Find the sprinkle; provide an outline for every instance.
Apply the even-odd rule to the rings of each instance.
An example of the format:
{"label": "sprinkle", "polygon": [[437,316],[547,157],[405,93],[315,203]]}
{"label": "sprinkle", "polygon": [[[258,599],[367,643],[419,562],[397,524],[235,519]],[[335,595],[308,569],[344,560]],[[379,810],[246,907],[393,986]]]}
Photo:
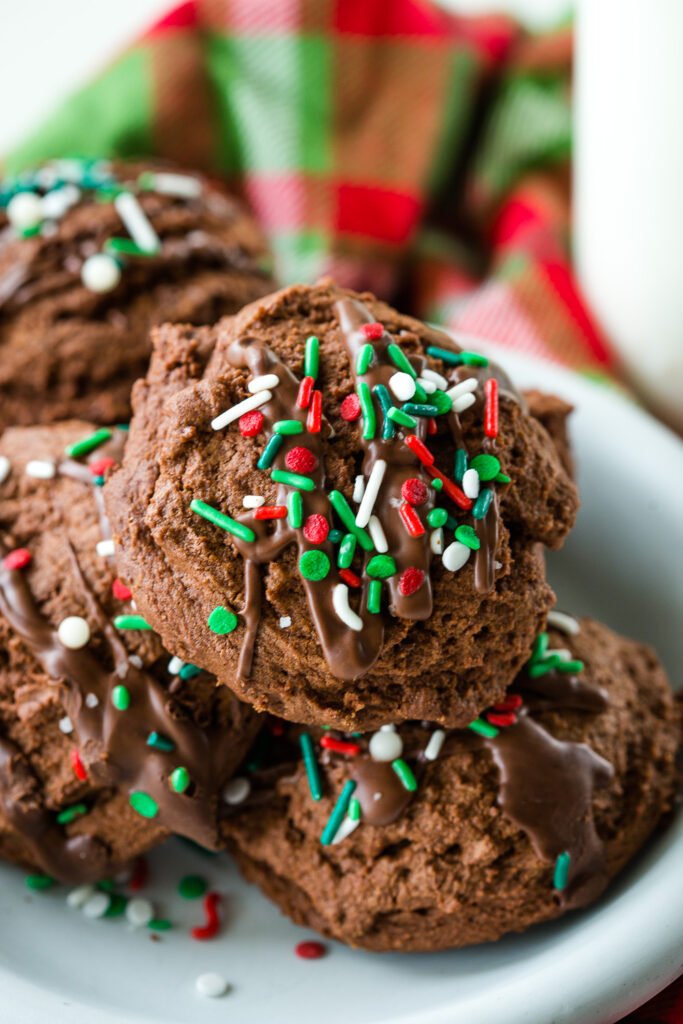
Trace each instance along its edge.
{"label": "sprinkle", "polygon": [[11,465],[10,460],[4,455],[0,457],[0,484],[4,483],[7,479],[10,473],[11,469]]}
{"label": "sprinkle", "polygon": [[381,595],[382,585],[380,579],[372,579],[369,584],[368,588],[367,603],[368,612],[372,614],[378,614],[381,609]]}
{"label": "sprinkle", "polygon": [[368,745],[368,750],[373,760],[380,762],[392,762],[401,757],[403,750],[403,742],[400,736],[396,730],[392,728],[383,728],[371,735]]}
{"label": "sprinkle", "polygon": [[476,397],[472,394],[465,394],[453,401],[452,408],[455,413],[462,413],[476,403]]}
{"label": "sprinkle", "polygon": [[220,925],[220,921],[218,913],[218,908],[220,901],[220,895],[216,892],[208,892],[204,898],[204,909],[206,920],[206,925],[192,928],[190,934],[194,939],[202,941],[210,939],[216,936],[219,930]]}
{"label": "sprinkle", "polygon": [[167,666],[167,671],[172,675],[178,675],[180,671],[183,666],[182,660],[176,656],[173,656],[170,660]]}
{"label": "sprinkle", "polygon": [[415,454],[423,465],[428,466],[433,466],[434,462],[434,456],[419,438],[415,435],[410,435],[405,438],[405,443]]}
{"label": "sprinkle", "polygon": [[536,638],[531,654],[530,661],[533,663],[539,661],[545,657],[549,642],[549,637],[547,632],[541,632]]}
{"label": "sprinkle", "polygon": [[360,820],[354,820],[347,816],[343,820],[332,841],[333,845],[338,845],[352,834],[360,824]]}
{"label": "sprinkle", "polygon": [[309,433],[319,433],[321,429],[322,413],[322,392],[319,390],[313,390],[306,425]]}
{"label": "sprinkle", "polygon": [[583,671],[585,667],[584,662],[580,660],[560,660],[556,667],[559,671],[567,673],[579,673]]}
{"label": "sprinkle", "polygon": [[148,219],[137,199],[132,193],[123,191],[114,198],[114,205],[131,237],[135,243],[143,252],[150,253],[158,252],[161,246],[159,238]]}
{"label": "sprinkle", "polygon": [[299,571],[304,578],[313,581],[319,581],[323,579],[328,575],[330,568],[330,561],[327,555],[322,551],[315,549],[304,552],[299,559]]}
{"label": "sprinkle", "polygon": [[484,519],[493,499],[493,493],[490,488],[485,488],[480,493],[472,509],[472,514],[475,519]]}
{"label": "sprinkle", "polygon": [[332,596],[333,606],[336,613],[341,620],[352,630],[359,632],[363,629],[363,620],[349,607],[349,589],[345,584],[341,583],[334,587]]}
{"label": "sprinkle", "polygon": [[462,357],[462,353],[458,353],[453,351],[434,346],[427,346],[427,354],[433,358],[441,360],[444,363],[448,365],[459,365],[463,362]]}
{"label": "sprinkle", "polygon": [[213,609],[208,618],[208,625],[210,630],[215,633],[221,635],[227,634],[233,631],[237,625],[237,616],[229,609],[224,606],[219,605]]}
{"label": "sprinkle", "polygon": [[569,851],[563,851],[557,858],[554,870],[553,881],[553,886],[555,890],[561,891],[567,886],[571,857]]}
{"label": "sprinkle", "polygon": [[387,466],[386,460],[381,459],[377,459],[372,468],[363,497],[355,521],[356,525],[362,528],[367,526],[380,490]]}
{"label": "sprinkle", "polygon": [[347,569],[351,566],[355,552],[357,543],[356,537],[352,534],[346,533],[343,538],[338,551],[337,564],[340,569]]}
{"label": "sprinkle", "polygon": [[387,346],[387,353],[394,364],[401,371],[403,371],[410,375],[413,379],[417,379],[417,374],[413,367],[399,346],[395,343],[392,343]]}
{"label": "sprinkle", "polygon": [[346,396],[341,403],[340,412],[343,419],[348,422],[354,422],[360,415],[361,409],[360,400],[355,392]]}
{"label": "sprinkle", "polygon": [[187,899],[195,899],[204,895],[208,887],[206,880],[202,877],[198,875],[187,875],[182,878],[178,885],[178,891],[182,898]]}
{"label": "sprinkle", "polygon": [[345,816],[352,795],[356,788],[356,782],[352,780],[348,780],[345,784],[321,836],[321,844],[326,845],[331,844]]}
{"label": "sprinkle", "polygon": [[498,729],[484,721],[480,719],[478,719],[468,724],[468,728],[474,732],[489,738],[495,738],[498,734]]}
{"label": "sprinkle", "polygon": [[73,732],[73,726],[71,721],[68,716],[64,716],[59,720],[58,724],[60,729],[63,733],[67,735]]}
{"label": "sprinkle", "polygon": [[415,511],[412,506],[404,502],[399,506],[399,513],[407,529],[411,536],[416,537],[423,535],[425,533],[425,529],[418,515]]}
{"label": "sprinkle", "polygon": [[325,749],[351,756],[357,756],[361,751],[360,745],[347,741],[338,739],[329,735],[324,735],[320,741],[320,746]]}
{"label": "sprinkle", "polygon": [[446,393],[451,400],[455,402],[465,395],[476,391],[479,383],[477,377],[469,377],[459,382],[454,386],[447,390]]}
{"label": "sprinkle", "polygon": [[195,981],[195,987],[198,994],[207,998],[219,998],[226,994],[230,989],[230,985],[221,975],[216,972],[205,972],[198,976]]}
{"label": "sprinkle", "polygon": [[58,824],[63,825],[68,824],[88,813],[88,807],[83,803],[79,803],[66,808],[58,813],[56,819]]}
{"label": "sprinkle", "polygon": [[[434,382],[419,376],[416,383],[427,396],[433,394],[437,390],[437,386]],[[445,382],[443,387],[447,387],[447,383]]]}
{"label": "sprinkle", "polygon": [[292,490],[287,497],[287,505],[286,510],[290,527],[294,529],[301,528],[303,521],[303,502],[301,492],[297,490]]}
{"label": "sprinkle", "polygon": [[145,172],[138,177],[138,183],[141,188],[153,190],[162,194],[169,195],[174,197],[190,199],[199,197],[202,192],[202,182],[194,176],[168,172],[153,173]]}
{"label": "sprinkle", "polygon": [[372,515],[369,520],[368,529],[371,539],[376,549],[380,553],[386,553],[388,550],[388,543],[381,523],[379,519],[376,515]]}
{"label": "sprinkle", "polygon": [[192,499],[190,506],[191,510],[208,521],[247,542],[253,542],[256,536],[253,530],[241,523],[240,523],[213,507],[200,500]]}
{"label": "sprinkle", "polygon": [[409,567],[403,571],[399,579],[399,587],[400,593],[404,596],[410,596],[419,589],[424,581],[424,572],[418,568],[414,567]]}
{"label": "sprinkle", "polygon": [[154,917],[154,909],[150,900],[142,897],[134,897],[127,903],[125,914],[127,920],[130,925],[135,928],[147,927]]}
{"label": "sprinkle", "polygon": [[291,626],[292,620],[290,616],[280,616],[279,622],[280,628],[287,628]]}
{"label": "sprinkle", "polygon": [[257,521],[280,519],[287,517],[287,507],[282,505],[277,506],[264,506],[255,510],[254,517]]}
{"label": "sprinkle", "polygon": [[512,478],[503,472],[499,472],[494,479],[496,482],[505,483],[510,483]]}
{"label": "sprinkle", "polygon": [[476,471],[480,479],[487,482],[494,479],[500,470],[500,462],[495,456],[485,453],[481,453],[470,460],[470,467]]}
{"label": "sprinkle", "polygon": [[359,503],[362,501],[365,490],[365,478],[362,474],[358,474],[355,478],[352,496],[352,501]]}
{"label": "sprinkle", "polygon": [[310,402],[314,384],[314,378],[311,376],[304,376],[300,383],[297,395],[297,406],[302,409],[308,409]]}
{"label": "sprinkle", "polygon": [[94,476],[104,476],[107,470],[111,468],[116,464],[114,459],[110,457],[103,457],[88,463],[87,467],[90,473]]}
{"label": "sprinkle", "polygon": [[34,891],[43,891],[49,888],[54,884],[54,880],[48,875],[40,873],[26,875],[25,883],[28,888]]}
{"label": "sprinkle", "polygon": [[504,700],[495,704],[494,707],[495,710],[501,712],[518,710],[522,706],[523,702],[522,697],[517,694],[507,694]]}
{"label": "sprinkle", "polygon": [[89,898],[93,895],[96,890],[94,885],[90,884],[83,884],[70,890],[66,898],[67,906],[73,909],[81,909]]}
{"label": "sprinkle", "polygon": [[332,507],[347,530],[355,535],[363,550],[370,552],[374,545],[369,535],[364,529],[357,526],[355,521],[355,517],[348,503],[340,491],[334,490],[328,496]]}
{"label": "sprinkle", "polygon": [[436,506],[435,508],[431,509],[427,516],[427,520],[430,527],[435,528],[443,527],[446,523],[448,515],[445,509]]}
{"label": "sprinkle", "polygon": [[515,714],[511,712],[497,712],[487,712],[486,719],[491,725],[502,728],[507,727],[515,723],[517,719]]}
{"label": "sprinkle", "polygon": [[114,541],[111,539],[105,539],[107,540],[102,540],[97,543],[96,548],[97,554],[103,557],[112,557],[115,553]]}
{"label": "sprinkle", "polygon": [[443,480],[435,478],[430,481],[430,486],[434,489],[440,492],[443,488]]}
{"label": "sprinkle", "polygon": [[373,355],[373,347],[369,344],[364,344],[358,352],[356,360],[356,375],[364,375],[367,371],[372,361]]}
{"label": "sprinkle", "polygon": [[473,468],[468,468],[462,476],[462,483],[463,491],[468,498],[475,500],[478,498],[480,491],[480,478],[477,470]]}
{"label": "sprinkle", "polygon": [[135,791],[130,794],[129,799],[130,805],[137,813],[146,818],[154,818],[158,812],[158,805],[151,796],[143,791]]}
{"label": "sprinkle", "polygon": [[309,785],[311,796],[314,801],[319,801],[322,797],[322,787],[318,763],[316,758],[314,745],[310,734],[304,732],[300,735],[299,740]]}
{"label": "sprinkle", "polygon": [[318,465],[318,461],[315,455],[308,448],[301,446],[297,446],[289,450],[285,458],[285,464],[288,470],[301,473],[310,473],[314,471]]}
{"label": "sprinkle", "polygon": [[82,906],[81,910],[85,917],[89,919],[98,919],[105,916],[111,904],[111,898],[106,892],[100,891],[95,891],[85,902]]}
{"label": "sprinkle", "polygon": [[361,580],[359,576],[349,568],[342,568],[339,572],[340,578],[349,586],[355,589],[359,588],[361,585]]}
{"label": "sprinkle", "polygon": [[458,526],[455,531],[455,539],[473,550],[478,550],[480,547],[480,541],[474,529],[470,526],[462,524]]}
{"label": "sprinkle", "polygon": [[72,749],[70,753],[70,759],[74,773],[80,781],[87,781],[87,774],[84,767],[78,749]]}
{"label": "sprinkle", "polygon": [[130,705],[130,694],[128,689],[124,685],[120,684],[113,688],[111,695],[111,701],[113,706],[120,711],[124,711],[128,709]]}
{"label": "sprinkle", "polygon": [[237,420],[245,414],[251,412],[260,406],[272,400],[272,393],[268,390],[264,390],[252,395],[226,410],[211,421],[211,426],[213,430],[217,431]]}
{"label": "sprinkle", "polygon": [[308,516],[305,522],[303,530],[305,538],[311,543],[317,544],[321,544],[327,539],[329,532],[329,525],[325,517],[320,514],[313,514]]}
{"label": "sprinkle", "polygon": [[147,746],[166,752],[171,752],[175,749],[175,745],[172,740],[155,731],[149,733],[146,742]]}
{"label": "sprinkle", "polygon": [[257,469],[266,470],[270,468],[278,451],[284,442],[284,436],[274,433],[270,437],[257,462]]}
{"label": "sprinkle", "polygon": [[190,663],[185,663],[181,668],[178,674],[181,680],[188,680],[200,674],[202,670],[197,666]]}
{"label": "sprinkle", "polygon": [[278,469],[271,471],[271,479],[275,482],[284,484],[307,491],[311,491],[315,490],[315,482],[309,478],[300,474]]}
{"label": "sprinkle", "polygon": [[[428,490],[426,484],[421,480],[417,478],[409,478],[404,481],[401,488],[401,493],[405,501],[414,506],[419,506],[425,503],[428,497]],[[442,524],[432,524],[436,526]]]}
{"label": "sprinkle", "polygon": [[319,339],[315,336],[309,336],[306,341],[305,346],[305,357],[304,370],[305,376],[309,376],[316,380],[319,368]]}
{"label": "sprinkle", "polygon": [[174,792],[181,794],[187,790],[190,784],[191,780],[190,774],[186,768],[182,766],[177,766],[172,772],[169,777],[169,783]]}
{"label": "sprinkle", "polygon": [[386,440],[394,437],[396,430],[394,424],[389,416],[389,411],[394,408],[388,390],[384,385],[374,385],[373,392],[377,397],[381,407],[383,415],[382,438]]}
{"label": "sprinkle", "polygon": [[252,437],[258,435],[263,426],[264,418],[262,413],[256,409],[240,416],[238,420],[238,427],[243,437]]}
{"label": "sprinkle", "polygon": [[113,623],[116,628],[122,630],[134,629],[145,630],[151,630],[152,628],[141,615],[119,615],[114,618]]}
{"label": "sprinkle", "polygon": [[426,380],[434,384],[438,388],[445,391],[448,387],[448,382],[445,377],[433,370],[426,367],[422,372],[420,380],[423,384],[425,379]]}
{"label": "sprinkle", "polygon": [[90,628],[86,620],[79,616],[68,616],[60,622],[57,632],[58,638],[61,644],[68,649],[77,650],[86,646],[90,639],[91,635]]}
{"label": "sprinkle", "polygon": [[429,761],[434,761],[438,758],[447,735],[443,729],[436,729],[431,735],[424,752],[425,759]]}
{"label": "sprinkle", "polygon": [[417,421],[411,416],[393,406],[388,410],[387,415],[390,420],[403,426],[413,429],[417,428]]}
{"label": "sprinkle", "polygon": [[303,432],[303,424],[297,420],[290,419],[278,421],[274,424],[273,429],[276,434],[288,436],[291,435],[295,435]]}
{"label": "sprinkle", "polygon": [[111,429],[103,428],[98,430],[88,437],[72,444],[66,447],[65,451],[65,455],[74,459],[79,458],[91,452],[111,438],[112,434]]}
{"label": "sprinkle", "polygon": [[251,784],[248,778],[242,776],[238,776],[229,781],[224,787],[222,793],[222,797],[225,802],[230,805],[238,805],[244,802],[247,798],[251,790]]}
{"label": "sprinkle", "polygon": [[361,325],[360,331],[365,337],[371,340],[378,340],[383,336],[384,328],[382,324],[378,322],[372,322]]}
{"label": "sprinkle", "polygon": [[417,782],[412,771],[406,762],[400,758],[392,762],[392,768],[398,776],[404,788],[411,793],[417,791]]}
{"label": "sprinkle", "polygon": [[369,385],[365,382],[359,382],[357,390],[362,412],[363,422],[362,438],[366,439],[370,439],[374,438],[376,427],[376,417]]}
{"label": "sprinkle", "polygon": [[486,400],[484,416],[484,430],[487,437],[493,438],[497,436],[499,431],[499,396],[498,381],[493,377],[486,380],[485,387]]}
{"label": "sprinkle", "polygon": [[445,568],[451,572],[456,572],[464,566],[470,557],[471,551],[470,547],[459,542],[452,542],[444,551],[442,557],[442,561]]}
{"label": "sprinkle", "polygon": [[403,405],[402,410],[403,413],[411,416],[424,417],[430,417],[438,414],[438,410],[437,406],[430,404],[408,402]]}
{"label": "sprinkle", "polygon": [[570,635],[576,635],[580,630],[580,623],[573,617],[565,613],[555,610],[551,610],[547,616],[547,621],[549,625]]}
{"label": "sprinkle", "polygon": [[31,555],[27,548],[17,548],[8,553],[3,560],[3,567],[7,570],[19,570],[28,566],[31,560]]}
{"label": "sprinkle", "polygon": [[246,495],[242,500],[242,504],[244,508],[251,509],[259,508],[264,505],[265,499],[263,496],[255,495]]}
{"label": "sprinkle", "polygon": [[275,388],[279,383],[279,377],[275,374],[266,374],[255,377],[248,383],[247,388],[250,394],[255,394],[270,389]]}
{"label": "sprinkle", "polygon": [[366,567],[366,571],[367,575],[373,578],[386,579],[394,575],[397,570],[395,561],[391,556],[384,554],[378,554],[371,558]]}
{"label": "sprinkle", "polygon": [[15,230],[20,231],[37,225],[42,221],[44,214],[40,196],[34,191],[22,191],[14,195],[10,200],[5,211],[8,219]]}
{"label": "sprinkle", "polygon": [[438,555],[442,555],[444,548],[444,533],[443,528],[439,527],[430,532],[430,548],[433,554]]}
{"label": "sprinkle", "polygon": [[129,588],[117,577],[112,584],[112,593],[116,599],[125,601],[131,599],[132,594]]}
{"label": "sprinkle", "polygon": [[155,931],[165,931],[172,928],[172,924],[170,920],[162,918],[153,918],[148,924],[148,928]]}
{"label": "sprinkle", "polygon": [[451,399],[446,392],[436,389],[427,400],[427,403],[436,407],[437,411],[436,415],[444,415],[450,412],[453,404]]}
{"label": "sprinkle", "polygon": [[25,467],[25,471],[28,476],[37,479],[51,479],[55,477],[56,473],[56,468],[53,462],[41,460],[30,460]]}
{"label": "sprinkle", "polygon": [[416,389],[415,379],[411,374],[404,371],[396,371],[389,380],[389,385],[397,400],[402,403],[409,401],[414,397]]}

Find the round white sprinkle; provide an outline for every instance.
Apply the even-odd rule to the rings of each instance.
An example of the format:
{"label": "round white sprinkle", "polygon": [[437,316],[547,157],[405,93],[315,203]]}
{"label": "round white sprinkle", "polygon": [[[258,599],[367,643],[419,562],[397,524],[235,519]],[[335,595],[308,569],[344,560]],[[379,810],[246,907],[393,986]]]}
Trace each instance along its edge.
{"label": "round white sprinkle", "polygon": [[442,560],[444,566],[448,571],[455,572],[464,566],[470,557],[471,550],[468,546],[457,541],[454,541],[443,551]]}
{"label": "round white sprinkle", "polygon": [[222,793],[223,799],[226,803],[233,805],[242,803],[248,796],[251,789],[251,784],[248,778],[238,776],[229,781],[225,786]]}
{"label": "round white sprinkle", "polygon": [[475,499],[479,496],[480,486],[480,480],[478,472],[474,469],[467,469],[463,475],[462,484],[463,491],[468,498]]}
{"label": "round white sprinkle", "polygon": [[370,739],[368,748],[371,756],[375,761],[385,762],[389,762],[401,757],[403,749],[403,743],[399,734],[394,731],[389,731],[381,730],[372,735]]}
{"label": "round white sprinkle", "polygon": [[356,518],[356,525],[362,528],[367,526],[375,504],[384,476],[387,466],[386,460],[381,459],[377,459],[372,468]]}
{"label": "round white sprinkle", "polygon": [[422,387],[426,394],[430,394],[434,393],[437,389],[437,385],[433,382],[427,379],[418,376],[417,382]]}
{"label": "round white sprinkle", "polygon": [[108,539],[97,542],[96,549],[99,556],[106,557],[113,556],[115,552],[114,542],[112,539]]}
{"label": "round white sprinkle", "polygon": [[399,402],[411,401],[415,393],[415,382],[411,375],[406,372],[398,371],[392,375],[389,381],[389,385],[393,393]]}
{"label": "round white sprinkle", "polygon": [[99,705],[99,699],[95,693],[89,692],[85,697],[85,703],[87,707],[93,709]]}
{"label": "round white sprinkle", "polygon": [[167,671],[172,675],[178,675],[184,664],[183,660],[174,655],[170,660],[167,666]]}
{"label": "round white sprinkle", "polygon": [[345,839],[360,825],[360,819],[353,820],[345,816],[332,841],[333,845],[341,843]]}
{"label": "round white sprinkle", "polygon": [[425,759],[432,761],[436,760],[440,753],[446,737],[445,731],[441,729],[436,729],[432,734],[424,751],[424,755]]}
{"label": "round white sprinkle", "polygon": [[96,890],[85,902],[82,906],[82,911],[85,917],[91,919],[102,918],[110,906],[110,898],[108,894],[104,892]]}
{"label": "round white sprinkle", "polygon": [[455,385],[447,391],[448,396],[454,401],[456,401],[464,395],[475,391],[478,385],[478,380],[474,377],[469,377]]}
{"label": "round white sprinkle", "polygon": [[213,430],[219,430],[228,425],[235,420],[239,419],[242,415],[255,409],[271,400],[273,396],[269,390],[263,390],[247,398],[226,410],[211,421],[211,426]]}
{"label": "round white sprinkle", "polygon": [[556,628],[570,635],[576,635],[580,630],[580,623],[571,615],[556,610],[552,610],[548,613],[547,620],[548,625]]}
{"label": "round white sprinkle", "polygon": [[364,497],[365,489],[365,477],[361,474],[355,477],[353,493],[352,494],[352,500],[356,503],[360,503]]}
{"label": "round white sprinkle", "polygon": [[260,507],[265,503],[265,497],[258,495],[245,495],[242,502],[244,508],[253,509]]}
{"label": "round white sprinkle", "polygon": [[433,554],[439,555],[443,553],[444,537],[444,532],[442,526],[433,530],[430,535],[430,548]]}
{"label": "round white sprinkle", "polygon": [[279,377],[275,374],[266,374],[254,378],[247,385],[248,391],[252,394],[254,394],[267,389],[276,387],[279,383]]}
{"label": "round white sprinkle", "polygon": [[30,460],[26,466],[25,471],[28,476],[38,479],[51,479],[55,477],[56,473],[55,463],[41,460]]}
{"label": "round white sprinkle", "polygon": [[470,393],[466,393],[459,398],[453,401],[452,409],[457,413],[463,412],[475,403],[476,399],[474,395]]}
{"label": "round white sprinkle", "polygon": [[8,477],[10,473],[11,469],[11,464],[9,459],[5,456],[0,456],[0,484],[4,483]]}
{"label": "round white sprinkle", "polygon": [[6,208],[6,214],[13,228],[20,230],[28,229],[40,223],[43,218],[43,210],[41,198],[37,193],[28,191],[19,193],[12,197]]}
{"label": "round white sprinkle", "polygon": [[426,380],[434,383],[435,386],[440,389],[445,391],[448,387],[448,380],[440,374],[432,369],[426,368],[421,373],[420,381]]}
{"label": "round white sprinkle", "polygon": [[218,998],[227,993],[229,989],[229,985],[222,976],[214,972],[207,972],[200,975],[196,978],[195,986],[197,991],[201,996],[209,998]]}
{"label": "round white sprinkle", "polygon": [[363,622],[359,615],[349,606],[349,589],[344,583],[338,584],[334,587],[332,596],[334,609],[339,618],[352,630],[359,632],[363,629]]}
{"label": "round white sprinkle", "polygon": [[129,900],[126,906],[125,913],[128,922],[135,928],[145,927],[154,917],[154,909],[152,904],[148,899],[141,897],[136,897]]}
{"label": "round white sprinkle", "polygon": [[59,623],[58,630],[58,636],[59,640],[63,646],[69,649],[76,650],[82,648],[89,642],[91,634],[88,622],[83,618],[79,616],[68,616]]}
{"label": "round white sprinkle", "polygon": [[381,523],[377,515],[372,514],[368,522],[368,531],[378,553],[386,553],[388,550],[388,543]]}
{"label": "round white sprinkle", "polygon": [[98,253],[88,257],[84,262],[81,269],[81,279],[84,286],[89,290],[96,293],[105,293],[113,290],[119,283],[121,279],[121,269],[113,257],[105,253]]}
{"label": "round white sprinkle", "polygon": [[73,726],[69,716],[65,716],[60,719],[58,724],[61,731],[65,734],[70,734],[73,730]]}
{"label": "round white sprinkle", "polygon": [[288,628],[291,624],[292,621],[290,616],[281,616],[279,622],[281,628]]}
{"label": "round white sprinkle", "polygon": [[69,892],[66,898],[67,905],[72,908],[80,909],[97,890],[92,884],[84,884],[73,889]]}

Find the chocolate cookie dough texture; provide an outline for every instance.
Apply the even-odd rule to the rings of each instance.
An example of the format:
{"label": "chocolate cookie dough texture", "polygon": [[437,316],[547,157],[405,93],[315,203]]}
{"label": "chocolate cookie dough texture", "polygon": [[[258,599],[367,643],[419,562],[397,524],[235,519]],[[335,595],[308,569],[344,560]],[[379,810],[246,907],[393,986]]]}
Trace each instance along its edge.
{"label": "chocolate cookie dough texture", "polygon": [[242,206],[200,176],[149,165],[67,160],[58,160],[0,183],[0,426],[52,421],[73,416],[108,424],[128,420],[130,390],[134,381],[146,372],[150,349],[148,334],[152,324],[168,321],[207,323],[234,311],[272,288],[272,279],[262,268],[266,250],[259,228]]}
{"label": "chocolate cookie dough texture", "polygon": [[120,457],[125,432],[73,421],[51,426],[8,429],[0,442],[0,854],[65,881],[96,880],[175,831],[211,848],[219,845],[219,820],[226,806],[222,793],[260,728],[259,716],[204,672],[165,653],[157,636],[142,629],[128,590],[117,577],[112,558],[113,547],[102,501],[103,478]]}
{"label": "chocolate cookie dough texture", "polygon": [[334,731],[290,729],[288,750],[271,737],[270,763],[252,776],[252,797],[225,823],[226,838],[246,878],[255,882],[295,922],[352,945],[372,950],[427,951],[489,941],[593,902],[641,846],[673,800],[676,777],[674,759],[681,732],[678,715],[661,666],[650,648],[623,639],[595,621],[550,616],[564,628],[551,627],[539,637],[532,657],[504,699],[464,731],[444,730],[424,722],[392,724],[362,736]]}
{"label": "chocolate cookie dough texture", "polygon": [[390,721],[421,719],[463,727],[502,695],[526,659],[554,597],[545,581],[541,544],[558,547],[574,522],[578,496],[545,429],[531,415],[502,370],[478,354],[461,351],[448,337],[374,299],[325,283],[282,290],[208,329],[164,326],[157,333],[149,375],[135,389],[135,414],[123,466],[104,488],[121,570],[144,617],[176,654],[208,669],[247,702],[293,721],[366,730]]}

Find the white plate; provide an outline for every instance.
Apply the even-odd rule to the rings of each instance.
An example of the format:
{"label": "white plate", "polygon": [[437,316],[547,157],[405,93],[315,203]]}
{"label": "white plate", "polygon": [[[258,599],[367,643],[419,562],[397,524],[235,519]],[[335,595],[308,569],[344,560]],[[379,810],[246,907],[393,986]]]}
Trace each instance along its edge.
{"label": "white plate", "polygon": [[[447,953],[403,956],[367,954],[332,944],[325,960],[299,961],[292,947],[310,934],[291,925],[254,890],[241,883],[226,857],[210,858],[176,841],[150,858],[158,909],[179,923],[154,944],[148,932],[131,932],[123,920],[88,921],[64,904],[64,890],[28,895],[21,873],[4,864],[0,870],[0,1020],[9,1024],[182,1024],[228,1020],[233,1024],[474,1024],[611,1024],[671,981],[683,967],[683,888],[679,879],[683,854],[683,813],[612,887],[595,908],[488,946]],[[622,397],[555,367],[504,353],[501,359],[521,385],[551,389],[577,404],[573,432],[584,504],[576,527],[563,552],[550,558],[550,574],[563,607],[595,614],[619,630],[655,643],[678,685],[683,604],[683,447],[679,440]],[[201,905],[174,896],[174,884],[188,870],[203,872],[226,896],[227,928],[219,940],[201,944],[188,937],[187,927],[201,920]],[[200,998],[193,989],[197,974],[217,970],[234,985],[231,993],[215,1001]]]}

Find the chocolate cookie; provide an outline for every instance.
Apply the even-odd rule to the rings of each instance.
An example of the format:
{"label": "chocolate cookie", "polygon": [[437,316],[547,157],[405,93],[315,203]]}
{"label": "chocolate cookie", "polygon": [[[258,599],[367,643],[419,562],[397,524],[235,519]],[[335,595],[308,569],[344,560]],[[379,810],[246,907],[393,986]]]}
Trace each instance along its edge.
{"label": "chocolate cookie", "polygon": [[272,289],[272,278],[261,269],[266,247],[257,224],[239,203],[199,176],[172,172],[151,165],[59,160],[0,185],[0,427],[50,421],[76,416],[103,424],[128,420],[132,382],[145,373],[150,351],[148,336],[151,325],[165,320],[208,324]]}
{"label": "chocolate cookie", "polygon": [[243,873],[295,921],[352,945],[374,950],[423,951],[489,941],[594,901],[648,837],[672,801],[676,778],[674,759],[680,736],[679,718],[663,671],[651,649],[621,638],[597,622],[586,620],[569,636],[553,628],[541,636],[532,659],[502,703],[464,731],[446,732],[423,723],[408,723],[363,736],[317,731],[296,736],[304,753],[304,762],[271,747],[271,765],[252,775],[252,796],[226,825],[226,835]]}
{"label": "chocolate cookie", "polygon": [[69,881],[101,876],[104,866],[124,861],[174,831],[216,848],[223,789],[260,728],[259,716],[198,668],[169,658],[154,633],[141,629],[128,591],[117,578],[102,500],[103,475],[121,454],[124,431],[99,430],[79,420],[50,426],[8,429],[0,441],[0,713],[0,853]]}
{"label": "chocolate cookie", "polygon": [[135,390],[135,415],[124,463],[104,489],[122,569],[143,614],[174,652],[212,671],[244,700],[291,720],[360,730],[415,717],[462,727],[502,694],[526,659],[552,601],[539,545],[559,546],[574,520],[578,496],[546,431],[528,412],[502,370],[475,353],[462,352],[448,337],[366,295],[360,296],[324,282],[285,289],[208,329],[163,326],[157,333],[149,375]]}

